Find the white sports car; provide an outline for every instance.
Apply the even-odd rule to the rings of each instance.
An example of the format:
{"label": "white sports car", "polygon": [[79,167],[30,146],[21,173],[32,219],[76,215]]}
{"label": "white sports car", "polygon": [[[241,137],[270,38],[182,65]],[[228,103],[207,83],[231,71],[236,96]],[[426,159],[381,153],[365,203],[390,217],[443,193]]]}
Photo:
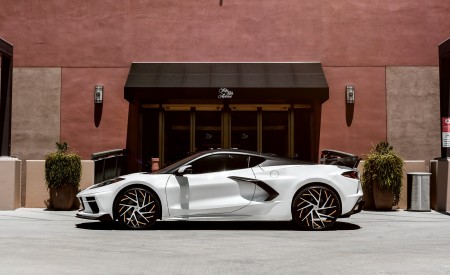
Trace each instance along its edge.
{"label": "white sports car", "polygon": [[[108,180],[92,186],[80,192],[77,196],[81,203],[81,208],[76,217],[80,218],[102,220],[116,220],[125,227],[133,229],[148,229],[158,220],[206,220],[217,221],[246,220],[283,221],[292,220],[299,226],[307,229],[318,230],[330,228],[338,217],[347,217],[361,211],[363,194],[356,166],[359,161],[358,157],[335,151],[328,151],[328,158],[323,159],[322,163],[332,163],[336,165],[324,164],[313,164],[267,154],[229,149],[231,150],[215,150],[200,152],[153,173],[136,173]],[[342,160],[350,159],[349,164]],[[343,164],[351,167],[340,166]]]}

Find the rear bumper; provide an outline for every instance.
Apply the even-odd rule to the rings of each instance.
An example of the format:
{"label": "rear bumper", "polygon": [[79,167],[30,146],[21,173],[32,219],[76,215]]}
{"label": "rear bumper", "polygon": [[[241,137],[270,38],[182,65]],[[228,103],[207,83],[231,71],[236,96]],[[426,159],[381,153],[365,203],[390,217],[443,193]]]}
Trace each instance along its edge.
{"label": "rear bumper", "polygon": [[363,208],[365,202],[361,199],[363,198],[361,196],[355,204],[351,211],[347,213],[340,216],[341,218],[345,218],[349,217],[354,214],[361,212]]}

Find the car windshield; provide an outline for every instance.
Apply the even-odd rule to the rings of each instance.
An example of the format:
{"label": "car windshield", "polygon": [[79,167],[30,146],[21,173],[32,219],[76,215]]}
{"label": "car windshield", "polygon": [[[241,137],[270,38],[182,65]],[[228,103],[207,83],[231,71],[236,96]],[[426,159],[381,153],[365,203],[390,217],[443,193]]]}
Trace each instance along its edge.
{"label": "car windshield", "polygon": [[169,165],[163,168],[152,173],[153,174],[162,174],[173,173],[173,170],[178,169],[176,168],[180,167],[194,159],[204,154],[204,152],[202,153],[197,153],[190,156],[179,161]]}

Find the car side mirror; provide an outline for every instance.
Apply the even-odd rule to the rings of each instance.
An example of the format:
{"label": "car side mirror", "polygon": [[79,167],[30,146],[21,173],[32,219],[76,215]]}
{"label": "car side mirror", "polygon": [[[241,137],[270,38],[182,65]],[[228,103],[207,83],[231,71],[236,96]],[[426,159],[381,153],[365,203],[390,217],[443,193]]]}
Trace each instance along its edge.
{"label": "car side mirror", "polygon": [[185,165],[181,167],[180,167],[177,172],[177,175],[192,174],[192,165]]}

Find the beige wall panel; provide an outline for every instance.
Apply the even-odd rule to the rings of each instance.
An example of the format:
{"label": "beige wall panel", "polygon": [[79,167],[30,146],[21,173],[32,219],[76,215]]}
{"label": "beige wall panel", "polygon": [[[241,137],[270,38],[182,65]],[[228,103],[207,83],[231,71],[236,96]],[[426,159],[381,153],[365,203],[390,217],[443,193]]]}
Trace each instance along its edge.
{"label": "beige wall panel", "polygon": [[21,166],[21,161],[16,158],[6,157],[0,157],[0,210],[13,210],[20,207],[20,188]]}
{"label": "beige wall panel", "polygon": [[[400,196],[399,204],[392,209],[407,209],[407,173],[418,172],[428,172],[429,170],[428,166],[429,166],[428,162],[424,160],[411,161],[405,160],[403,169],[402,190]],[[363,200],[365,201],[365,209],[374,209],[373,195],[366,192],[365,191]],[[361,161],[357,168],[360,174],[360,177],[362,177],[364,170],[364,161]]]}
{"label": "beige wall panel", "polygon": [[[26,187],[26,198],[25,207],[29,207],[44,208],[48,206],[49,194],[45,181],[45,160],[27,160],[26,165],[27,165],[26,174]],[[80,184],[80,190],[92,185],[94,181],[94,162],[89,160],[82,160],[82,174]]]}
{"label": "beige wall panel", "polygon": [[402,158],[411,160],[418,159],[430,160],[440,155],[439,89],[439,72],[438,67],[388,67],[386,71],[387,107],[387,124],[388,140],[400,154]]}
{"label": "beige wall panel", "polygon": [[44,159],[46,154],[56,149],[55,142],[60,140],[60,102],[61,80],[61,69],[57,68],[16,68],[13,72],[12,122],[11,155],[18,156],[21,160],[34,159]]}
{"label": "beige wall panel", "polygon": [[407,193],[407,175],[408,173],[421,172],[429,172],[429,169],[427,164],[428,162],[424,160],[410,161],[405,160],[402,184],[402,191],[400,196],[400,200],[398,206],[399,209],[407,209],[407,200],[408,202]]}

